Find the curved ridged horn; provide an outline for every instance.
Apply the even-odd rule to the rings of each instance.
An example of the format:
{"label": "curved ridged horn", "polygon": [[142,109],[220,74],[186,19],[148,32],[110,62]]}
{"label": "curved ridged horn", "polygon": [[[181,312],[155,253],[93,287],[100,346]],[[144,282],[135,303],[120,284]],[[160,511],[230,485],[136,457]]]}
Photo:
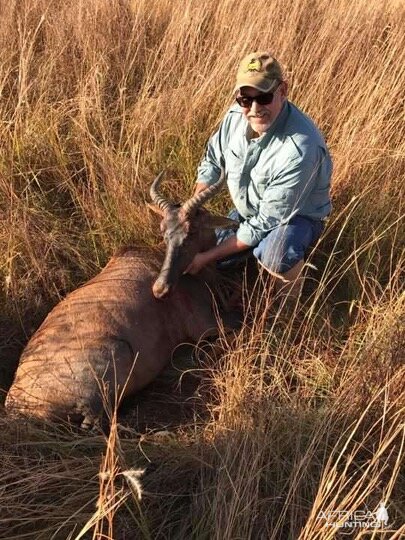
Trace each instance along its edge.
{"label": "curved ridged horn", "polygon": [[154,180],[150,188],[150,195],[152,202],[158,206],[161,210],[165,210],[173,205],[169,201],[158,193],[158,189],[163,177],[164,171],[161,171]]}
{"label": "curved ridged horn", "polygon": [[184,213],[189,215],[196,210],[216,194],[221,188],[224,182],[225,178],[224,169],[221,169],[221,174],[219,180],[211,186],[205,189],[199,193],[195,195],[186,201],[182,206]]}

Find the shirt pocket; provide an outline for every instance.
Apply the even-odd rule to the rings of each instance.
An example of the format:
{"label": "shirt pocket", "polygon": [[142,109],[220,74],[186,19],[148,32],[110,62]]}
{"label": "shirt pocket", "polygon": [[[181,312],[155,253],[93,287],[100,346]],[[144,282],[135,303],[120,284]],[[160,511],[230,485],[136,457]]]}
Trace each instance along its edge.
{"label": "shirt pocket", "polygon": [[225,166],[228,179],[232,179],[234,181],[239,179],[242,173],[244,161],[238,150],[228,147],[225,151],[224,155],[225,161]]}
{"label": "shirt pocket", "polygon": [[264,173],[266,172],[257,173],[253,168],[250,174],[251,180],[249,187],[250,194],[259,199],[261,199],[269,183],[270,173]]}

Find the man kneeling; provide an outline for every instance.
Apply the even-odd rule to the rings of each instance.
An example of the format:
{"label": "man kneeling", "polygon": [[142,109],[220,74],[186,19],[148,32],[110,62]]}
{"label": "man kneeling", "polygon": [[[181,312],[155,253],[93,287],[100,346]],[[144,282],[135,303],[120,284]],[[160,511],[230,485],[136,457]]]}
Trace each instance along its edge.
{"label": "man kneeling", "polygon": [[197,254],[186,272],[195,274],[208,263],[252,253],[263,267],[276,277],[276,288],[291,300],[297,301],[302,287],[302,273],[306,251],[319,239],[324,227],[324,220],[331,212],[330,191],[332,164],[328,149],[321,133],[310,118],[287,99],[287,84],[280,65],[270,52],[255,52],[248,55],[242,60],[237,75],[235,90],[236,103],[230,107],[218,129],[209,140],[205,155],[198,168],[196,194],[217,181],[224,170],[230,195],[235,208],[229,215],[240,223],[235,234],[218,234],[218,244],[210,250]]}

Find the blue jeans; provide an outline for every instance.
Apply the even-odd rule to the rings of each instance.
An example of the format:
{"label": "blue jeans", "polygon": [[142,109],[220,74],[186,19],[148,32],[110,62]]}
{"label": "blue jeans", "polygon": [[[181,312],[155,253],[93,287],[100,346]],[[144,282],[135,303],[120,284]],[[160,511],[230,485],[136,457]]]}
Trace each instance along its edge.
{"label": "blue jeans", "polygon": [[[322,220],[315,220],[301,216],[295,216],[288,224],[280,225],[268,233],[260,242],[257,246],[218,262],[218,268],[224,268],[233,266],[253,255],[265,267],[271,271],[283,274],[292,268],[300,261],[304,259],[311,246],[318,240],[324,228],[324,224]],[[216,234],[218,244],[235,234],[235,231],[229,230],[217,229]],[[243,220],[236,210],[232,210],[228,217],[236,220],[242,223]]]}

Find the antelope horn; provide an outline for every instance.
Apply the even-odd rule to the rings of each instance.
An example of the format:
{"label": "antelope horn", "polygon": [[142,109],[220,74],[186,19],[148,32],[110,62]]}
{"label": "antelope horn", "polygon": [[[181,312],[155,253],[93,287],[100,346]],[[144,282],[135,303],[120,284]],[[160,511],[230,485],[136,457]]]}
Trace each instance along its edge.
{"label": "antelope horn", "polygon": [[164,171],[161,171],[158,175],[154,180],[150,188],[150,195],[152,202],[158,206],[161,210],[165,210],[172,206],[172,205],[168,200],[158,193],[158,189],[163,177]]}
{"label": "antelope horn", "polygon": [[211,186],[205,189],[199,193],[195,195],[186,201],[182,206],[182,208],[185,214],[189,215],[196,210],[211,198],[220,190],[224,182],[225,178],[224,168],[221,168],[221,174],[219,180]]}

